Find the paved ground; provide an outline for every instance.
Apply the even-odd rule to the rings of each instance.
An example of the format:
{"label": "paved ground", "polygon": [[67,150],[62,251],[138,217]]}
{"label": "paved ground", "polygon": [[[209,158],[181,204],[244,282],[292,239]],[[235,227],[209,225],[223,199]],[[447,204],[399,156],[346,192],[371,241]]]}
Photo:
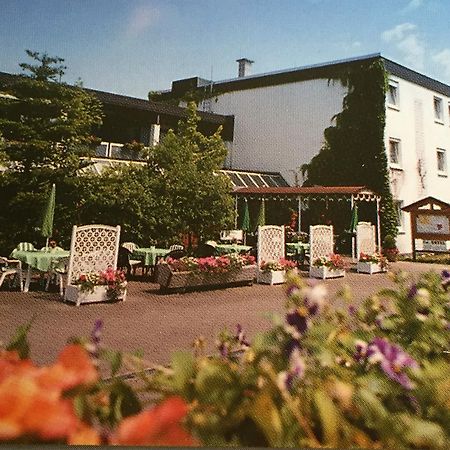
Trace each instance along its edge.
{"label": "paved ground", "polygon": [[[160,295],[157,284],[140,281],[130,281],[127,302],[84,305],[77,307],[62,303],[57,293],[37,291],[27,293],[0,291],[0,341],[6,342],[17,327],[34,317],[33,324],[29,335],[33,360],[40,364],[53,361],[61,347],[72,336],[88,336],[96,319],[104,319],[103,343],[107,346],[121,351],[131,351],[138,348],[144,350],[145,358],[155,363],[167,364],[171,352],[176,349],[189,349],[194,339],[202,334],[206,339],[209,351],[213,348],[215,335],[225,327],[234,330],[237,323],[241,323],[250,338],[254,333],[267,329],[271,324],[264,316],[264,312],[283,311],[284,297],[282,286],[257,285],[181,294]],[[362,299],[391,283],[386,274],[367,275],[347,271],[346,278],[325,281],[331,296],[345,283],[351,286],[356,299]],[[391,265],[392,270],[404,270],[416,275],[431,270],[441,271],[445,266],[404,262],[399,262]]]}

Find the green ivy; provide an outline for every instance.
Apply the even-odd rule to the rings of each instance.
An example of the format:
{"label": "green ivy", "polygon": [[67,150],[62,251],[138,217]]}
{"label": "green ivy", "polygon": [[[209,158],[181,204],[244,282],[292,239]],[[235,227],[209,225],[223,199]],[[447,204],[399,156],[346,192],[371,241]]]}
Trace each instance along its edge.
{"label": "green ivy", "polygon": [[363,62],[345,69],[329,82],[339,81],[348,91],[343,100],[343,110],[334,117],[335,125],[328,127],[324,132],[325,142],[319,153],[309,163],[302,166],[301,170],[306,179],[304,185],[344,186],[358,185],[365,186],[377,193],[381,196],[380,210],[381,228],[382,236],[391,235],[395,237],[397,233],[397,215],[390,188],[387,158],[384,144],[385,114],[385,97],[387,86],[387,77],[384,65],[381,59],[369,62]]}

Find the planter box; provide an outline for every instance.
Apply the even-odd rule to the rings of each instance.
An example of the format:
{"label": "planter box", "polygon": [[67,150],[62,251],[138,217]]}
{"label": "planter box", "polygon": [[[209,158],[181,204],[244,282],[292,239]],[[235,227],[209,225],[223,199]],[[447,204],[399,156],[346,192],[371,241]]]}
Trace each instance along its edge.
{"label": "planter box", "polygon": [[336,269],[334,270],[329,268],[325,266],[315,267],[316,266],[311,266],[309,272],[309,276],[313,278],[321,278],[319,279],[333,278],[344,277],[345,275],[345,270],[341,269]]}
{"label": "planter box", "polygon": [[281,284],[285,282],[285,270],[280,270],[282,271],[269,271],[265,272],[261,271],[258,274],[258,282],[263,284],[267,284],[271,285],[276,284]]}
{"label": "planter box", "polygon": [[375,273],[386,272],[386,269],[382,268],[381,268],[380,264],[371,262],[364,262],[358,261],[357,264],[357,272],[360,273],[374,274]]}
{"label": "planter box", "polygon": [[229,285],[234,284],[252,284],[256,276],[256,265],[243,266],[240,270],[223,273],[206,273],[184,272],[173,272],[168,264],[162,263],[156,266],[156,281],[160,286],[160,290],[184,289],[194,289],[197,287]]}
{"label": "planter box", "polygon": [[[105,302],[109,302],[107,295],[105,286],[95,286],[93,293],[87,292],[81,292],[79,286],[75,285],[68,285],[66,289],[65,294],[64,301],[75,303],[77,307],[81,304],[90,303]],[[119,295],[118,300],[125,301],[127,292],[126,288],[120,297]]]}

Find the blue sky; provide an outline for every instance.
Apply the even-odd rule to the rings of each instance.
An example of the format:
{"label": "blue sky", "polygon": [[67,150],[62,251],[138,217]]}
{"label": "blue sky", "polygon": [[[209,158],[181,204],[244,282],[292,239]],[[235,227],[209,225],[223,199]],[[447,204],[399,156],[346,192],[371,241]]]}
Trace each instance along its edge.
{"label": "blue sky", "polygon": [[384,56],[450,85],[450,0],[0,0],[0,71],[20,73],[19,63],[27,60],[24,50],[29,49],[64,58],[68,67],[64,80],[71,84],[80,76],[86,87],[145,98],[150,90],[169,89],[173,80],[196,76],[218,80],[237,77],[237,58],[246,57],[255,61],[251,73],[257,74],[380,52]]}

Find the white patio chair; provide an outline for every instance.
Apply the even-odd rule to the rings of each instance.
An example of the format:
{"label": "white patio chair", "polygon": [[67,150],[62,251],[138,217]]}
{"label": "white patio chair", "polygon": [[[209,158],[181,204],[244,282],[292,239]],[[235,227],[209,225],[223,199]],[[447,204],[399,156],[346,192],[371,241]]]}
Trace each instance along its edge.
{"label": "white patio chair", "polygon": [[370,255],[375,254],[376,250],[375,225],[373,225],[369,222],[358,222],[356,229],[356,245],[357,257],[358,261],[361,253]]}
{"label": "white patio chair", "polygon": [[184,250],[184,246],[180,244],[174,244],[169,247],[170,252],[171,251],[178,250]]}
{"label": "white patio chair", "polygon": [[132,242],[125,242],[121,244],[121,246],[130,252],[130,258],[128,258],[128,262],[129,266],[133,272],[133,275],[137,274],[136,273],[136,269],[139,267],[143,267],[143,263],[142,260],[138,259],[131,259],[131,255],[138,247],[138,245]]}
{"label": "white patio chair", "polygon": [[109,268],[116,269],[119,248],[120,236],[120,226],[95,225],[73,226],[66,288],[64,297],[65,301],[74,302],[79,307],[78,286],[73,283],[78,279],[80,275],[92,272],[104,271]]}
{"label": "white patio chair", "polygon": [[32,243],[26,242],[21,242],[16,246],[15,250],[24,251],[32,251],[36,250],[34,245]]}
{"label": "white patio chair", "polygon": [[314,226],[310,226],[310,254],[309,258],[310,270],[310,277],[311,275],[311,269],[314,265],[314,262],[319,258],[323,257],[327,257],[334,252],[333,231],[333,225],[316,225]]}
{"label": "white patio chair", "polygon": [[258,229],[257,254],[257,279],[259,282],[260,276],[260,266],[263,261],[267,262],[272,261],[278,262],[280,259],[285,257],[285,235],[284,226],[268,225],[264,226],[259,226]]}
{"label": "white patio chair", "polygon": [[49,271],[47,275],[47,280],[45,288],[47,292],[51,283],[54,279],[59,287],[60,296],[63,297],[64,293],[64,278],[67,274],[69,262],[70,258],[68,257],[58,259]]}
{"label": "white patio chair", "polygon": [[15,279],[18,276],[20,285],[20,290],[23,291],[23,277],[22,270],[21,261],[13,259],[9,259],[5,257],[0,257],[0,265],[2,266],[0,270],[0,288],[5,280],[8,276],[14,275]]}
{"label": "white patio chair", "polygon": [[224,242],[230,242],[234,241],[237,243],[242,243],[244,239],[244,231],[242,230],[225,230],[220,232],[220,240]]}

